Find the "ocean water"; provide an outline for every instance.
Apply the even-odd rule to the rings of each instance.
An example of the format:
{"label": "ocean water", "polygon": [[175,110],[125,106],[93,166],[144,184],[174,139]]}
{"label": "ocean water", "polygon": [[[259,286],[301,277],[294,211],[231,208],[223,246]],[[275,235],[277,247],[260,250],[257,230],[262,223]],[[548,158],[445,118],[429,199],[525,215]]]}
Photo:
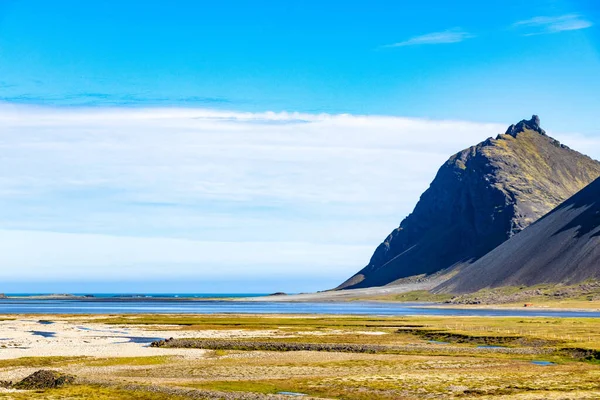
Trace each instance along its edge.
{"label": "ocean water", "polygon": [[164,299],[158,298],[137,298],[121,299],[106,297],[80,300],[68,299],[35,300],[31,299],[0,299],[0,314],[136,314],[187,313],[210,314],[218,313],[249,314],[322,314],[379,315],[383,316],[406,315],[435,315],[480,316],[557,317],[577,317],[600,318],[600,312],[557,311],[533,309],[514,310],[500,309],[472,309],[430,308],[422,303],[407,304],[403,303],[367,302],[312,302],[308,303],[247,301],[197,300],[179,300],[175,298]]}
{"label": "ocean water", "polygon": [[[173,298],[231,298],[254,297],[260,297],[269,295],[264,293],[196,293],[151,293],[147,294],[141,293],[69,293],[75,296],[91,296],[94,298],[99,298],[103,299],[108,298],[166,298],[164,299]],[[56,293],[6,293],[7,296],[14,297],[48,296]]]}

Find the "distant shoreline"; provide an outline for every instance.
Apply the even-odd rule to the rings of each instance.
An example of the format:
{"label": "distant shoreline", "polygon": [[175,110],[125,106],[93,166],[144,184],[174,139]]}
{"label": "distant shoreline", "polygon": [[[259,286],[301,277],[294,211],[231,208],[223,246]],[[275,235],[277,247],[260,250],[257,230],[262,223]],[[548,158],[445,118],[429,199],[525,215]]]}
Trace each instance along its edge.
{"label": "distant shoreline", "polygon": [[47,300],[100,301],[170,301],[180,301],[184,300],[193,301],[210,301],[229,300],[245,298],[256,298],[267,297],[267,294],[216,294],[119,294],[92,294],[83,295],[77,294],[10,294],[0,296],[0,300]]}
{"label": "distant shoreline", "polygon": [[[448,298],[432,295],[429,291],[438,284],[443,277],[415,282],[406,282],[388,286],[343,290],[334,290],[312,293],[290,294],[279,292],[269,294],[235,293],[130,293],[106,293],[72,294],[66,293],[44,294],[10,294],[0,297],[0,301],[10,302],[43,301],[62,301],[104,303],[134,303],[138,302],[151,303],[218,303],[261,303],[265,304],[276,303],[305,303],[335,304],[359,302],[377,304],[402,304],[410,307],[416,304],[422,308],[469,310],[555,311],[576,312],[600,312],[600,301],[585,301],[577,298],[582,292],[576,287],[561,287],[562,291],[573,290],[574,296],[562,299],[556,299],[552,296],[540,296],[526,299],[510,298],[506,301],[493,302],[495,298],[504,299],[502,289],[498,289],[498,295],[495,297],[486,292],[478,294],[471,300],[481,300],[477,302],[448,302]],[[550,289],[538,288],[538,291]]]}
{"label": "distant shoreline", "polygon": [[561,306],[556,304],[535,304],[527,307],[517,304],[450,304],[442,302],[426,301],[398,301],[363,298],[345,298],[345,296],[324,296],[319,299],[321,293],[311,294],[276,296],[265,295],[258,297],[174,297],[161,296],[157,297],[134,296],[94,297],[74,295],[42,295],[20,296],[7,296],[0,298],[0,301],[53,301],[60,300],[76,302],[110,303],[137,302],[168,303],[193,303],[197,302],[216,303],[238,303],[242,302],[255,303],[322,303],[351,303],[356,302],[378,304],[393,304],[404,305],[409,308],[446,309],[451,310],[491,310],[506,311],[511,310],[529,312],[543,311],[584,312],[600,312],[600,304],[595,303],[586,308],[580,307]]}

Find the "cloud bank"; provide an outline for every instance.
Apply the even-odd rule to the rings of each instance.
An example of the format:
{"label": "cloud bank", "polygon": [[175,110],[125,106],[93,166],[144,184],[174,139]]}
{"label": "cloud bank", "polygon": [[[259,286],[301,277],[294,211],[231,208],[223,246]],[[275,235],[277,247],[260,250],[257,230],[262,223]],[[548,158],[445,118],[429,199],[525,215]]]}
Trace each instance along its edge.
{"label": "cloud bank", "polygon": [[[336,284],[367,263],[375,246],[410,212],[440,166],[453,153],[505,130],[505,125],[374,116],[285,113],[247,113],[192,109],[71,109],[5,105],[0,108],[0,273],[2,281],[45,280],[121,280],[181,278],[187,280],[219,280],[247,277],[289,281],[309,277],[313,280],[296,290],[326,289]],[[571,135],[557,138],[576,148],[578,142],[600,155],[597,140]],[[249,292],[252,288],[224,287],[215,290]]]}
{"label": "cloud bank", "polygon": [[457,43],[476,36],[459,28],[452,29],[440,32],[435,32],[413,37],[404,41],[383,46],[387,48],[396,47],[441,44]]}
{"label": "cloud bank", "polygon": [[577,14],[567,14],[565,15],[552,17],[544,16],[538,16],[527,20],[519,21],[513,24],[513,27],[518,28],[523,30],[525,36],[544,34],[558,33],[560,32],[584,29],[593,26],[592,22],[589,21]]}

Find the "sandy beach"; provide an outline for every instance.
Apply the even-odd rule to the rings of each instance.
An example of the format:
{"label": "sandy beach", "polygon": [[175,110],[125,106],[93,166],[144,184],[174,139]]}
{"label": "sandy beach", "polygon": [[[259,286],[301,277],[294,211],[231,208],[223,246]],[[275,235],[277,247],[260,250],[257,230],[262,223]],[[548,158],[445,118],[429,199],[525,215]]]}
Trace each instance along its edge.
{"label": "sandy beach", "polygon": [[[25,357],[48,357],[52,356],[69,357],[132,357],[155,356],[180,356],[188,358],[202,357],[206,351],[197,349],[177,349],[149,348],[150,342],[175,336],[182,338],[200,337],[213,339],[256,338],[277,336],[277,332],[272,330],[248,330],[234,329],[230,330],[174,331],[176,326],[109,326],[102,324],[83,322],[79,319],[42,319],[38,317],[19,317],[13,320],[7,319],[0,321],[0,359],[11,359]],[[95,317],[86,317],[87,321]]]}

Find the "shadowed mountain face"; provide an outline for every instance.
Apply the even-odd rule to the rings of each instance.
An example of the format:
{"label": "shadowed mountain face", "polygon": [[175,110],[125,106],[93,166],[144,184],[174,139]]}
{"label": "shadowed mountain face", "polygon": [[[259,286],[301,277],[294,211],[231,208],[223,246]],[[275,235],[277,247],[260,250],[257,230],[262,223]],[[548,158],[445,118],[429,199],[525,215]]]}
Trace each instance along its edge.
{"label": "shadowed mountain face", "polygon": [[600,176],[600,163],[565,146],[548,136],[540,126],[538,116],[533,116],[531,120],[525,120],[509,127],[506,133],[455,154],[441,167],[431,185],[422,195],[414,210],[377,248],[368,265],[337,288],[339,289],[382,286],[405,277],[432,273],[452,267],[462,267],[472,263],[535,221]]}
{"label": "shadowed mountain face", "polygon": [[461,293],[470,292],[489,287],[524,285],[528,286],[544,283],[557,283],[574,284],[589,279],[600,279],[600,178],[599,178],[531,226],[490,252],[473,264],[466,267],[455,276],[438,287],[435,291]]}

